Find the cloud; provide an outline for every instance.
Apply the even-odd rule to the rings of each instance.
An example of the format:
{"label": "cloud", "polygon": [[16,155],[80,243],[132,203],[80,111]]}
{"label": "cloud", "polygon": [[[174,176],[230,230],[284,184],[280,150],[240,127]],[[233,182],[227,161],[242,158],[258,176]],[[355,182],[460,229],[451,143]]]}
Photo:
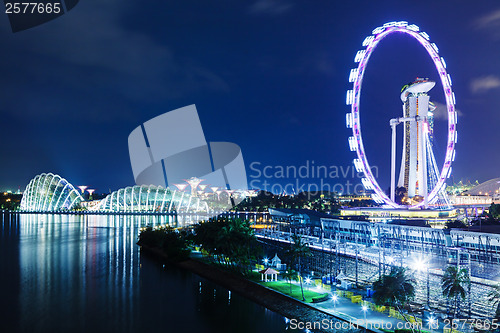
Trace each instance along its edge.
{"label": "cloud", "polygon": [[492,37],[496,39],[500,39],[500,9],[499,9],[481,17],[477,19],[473,23],[473,27],[478,30],[485,30],[491,33]]}
{"label": "cloud", "polygon": [[500,87],[500,80],[497,76],[491,75],[487,75],[489,76],[485,76],[477,78],[472,81],[470,85],[470,88],[473,93],[480,93],[485,92],[492,89],[496,89]]}
{"label": "cloud", "polygon": [[[447,120],[448,118],[448,113],[447,106],[444,104],[436,102],[434,102],[436,108],[433,113],[435,121],[436,120]],[[455,109],[459,118],[463,116],[463,112],[461,110],[457,109]]]}
{"label": "cloud", "polygon": [[250,6],[250,13],[255,14],[280,15],[289,11],[293,6],[293,4],[282,0],[258,0]]}
{"label": "cloud", "polygon": [[497,10],[487,15],[483,16],[475,21],[475,24],[477,28],[481,28],[488,27],[494,25],[500,25],[500,10]]}

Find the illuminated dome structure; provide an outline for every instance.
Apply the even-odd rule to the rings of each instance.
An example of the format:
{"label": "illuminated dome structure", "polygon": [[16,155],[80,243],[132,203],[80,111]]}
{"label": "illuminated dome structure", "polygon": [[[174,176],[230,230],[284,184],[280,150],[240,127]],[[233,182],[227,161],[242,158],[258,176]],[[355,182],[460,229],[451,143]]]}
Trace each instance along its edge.
{"label": "illuminated dome structure", "polygon": [[111,193],[102,200],[98,206],[93,209],[103,212],[144,212],[167,213],[208,213],[209,208],[207,202],[191,195],[183,191],[173,190],[159,186],[149,185],[136,185],[132,187],[127,187]]}
{"label": "illuminated dome structure", "polygon": [[33,178],[29,183],[23,195],[20,205],[20,209],[26,211],[44,211],[48,212],[69,210],[73,209],[84,200],[77,189],[65,179],[58,175],[50,173],[43,173]]}
{"label": "illuminated dome structure", "polygon": [[482,183],[475,186],[469,189],[465,192],[465,194],[474,195],[484,195],[497,196],[498,198],[500,191],[500,178],[494,178]]}

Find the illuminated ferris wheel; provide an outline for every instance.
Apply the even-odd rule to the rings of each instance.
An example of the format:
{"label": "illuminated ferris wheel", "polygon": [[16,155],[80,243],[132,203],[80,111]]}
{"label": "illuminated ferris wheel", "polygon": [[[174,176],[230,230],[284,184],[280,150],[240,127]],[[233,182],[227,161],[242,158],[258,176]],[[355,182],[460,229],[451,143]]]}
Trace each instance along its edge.
{"label": "illuminated ferris wheel", "polygon": [[[438,48],[435,43],[431,43],[428,34],[420,30],[419,26],[402,21],[397,22],[390,22],[374,29],[371,35],[365,38],[362,44],[364,48],[356,53],[354,61],[358,64],[357,68],[351,69],[349,76],[349,82],[353,84],[353,88],[347,91],[346,102],[352,108],[346,116],[347,127],[352,129],[352,135],[349,139],[350,150],[357,152],[357,158],[353,160],[356,170],[363,173],[362,183],[366,190],[373,190],[372,198],[377,202],[393,208],[419,208],[434,204],[444,195],[445,181],[451,174],[451,164],[455,157],[455,146],[457,139],[456,125],[457,121],[457,114],[455,108],[455,96],[451,88],[452,84],[451,77],[447,72],[445,60],[440,56]],[[366,67],[372,53],[380,41],[393,33],[404,33],[414,38],[424,47],[431,58],[440,77],[445,96],[448,118],[448,133],[446,153],[444,163],[440,171],[436,164],[429,141],[427,125],[422,125],[420,133],[424,139],[421,144],[425,156],[431,156],[423,163],[425,172],[425,186],[420,185],[420,195],[426,199],[406,205],[401,205],[395,202],[394,197],[395,179],[395,160],[394,147],[391,159],[391,195],[389,196],[383,191],[374,177],[365,153],[361,131],[360,116],[360,98],[363,78]],[[428,121],[422,117],[413,117],[412,121],[422,124]],[[409,118],[396,118],[400,122],[409,121]],[[393,148],[395,144],[395,132],[393,126]],[[426,183],[430,184],[429,189]]]}

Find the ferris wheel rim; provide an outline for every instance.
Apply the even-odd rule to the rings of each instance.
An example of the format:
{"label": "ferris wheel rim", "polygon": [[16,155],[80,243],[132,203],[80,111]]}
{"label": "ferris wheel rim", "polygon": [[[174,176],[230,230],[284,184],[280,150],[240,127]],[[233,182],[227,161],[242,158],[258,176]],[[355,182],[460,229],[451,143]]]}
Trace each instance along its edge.
{"label": "ferris wheel rim", "polygon": [[353,136],[349,138],[349,147],[357,152],[357,157],[354,161],[357,170],[365,175],[362,182],[366,189],[375,191],[374,201],[386,204],[393,208],[419,208],[425,205],[423,201],[414,205],[400,205],[390,199],[380,186],[374,177],[367,159],[362,138],[360,122],[360,95],[364,73],[370,57],[379,42],[391,34],[399,32],[405,33],[417,40],[426,50],[432,60],[439,75],[445,96],[448,118],[448,130],[447,149],[444,162],[439,175],[439,180],[428,195],[428,201],[433,202],[437,197],[439,191],[445,186],[445,182],[451,173],[451,164],[454,160],[457,137],[456,124],[457,116],[455,108],[455,97],[451,87],[451,78],[446,69],[446,64],[444,60],[439,54],[439,49],[435,43],[431,43],[429,35],[413,24],[410,25],[405,21],[387,23],[380,27],[375,28],[370,36],[366,37],[363,43],[364,49],[357,52],[354,60],[359,63],[358,67],[351,70],[348,80],[353,83],[352,90],[347,91],[346,103],[351,106],[351,112],[346,116],[347,126],[352,128]]}

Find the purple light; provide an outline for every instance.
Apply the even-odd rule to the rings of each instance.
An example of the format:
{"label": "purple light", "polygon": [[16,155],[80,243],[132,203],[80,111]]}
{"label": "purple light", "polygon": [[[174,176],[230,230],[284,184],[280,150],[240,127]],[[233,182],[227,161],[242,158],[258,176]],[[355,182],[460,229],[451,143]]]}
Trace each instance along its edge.
{"label": "purple light", "polygon": [[[359,61],[356,78],[353,83],[352,98],[351,108],[352,116],[352,129],[355,140],[353,140],[357,145],[356,153],[364,166],[364,172],[365,176],[372,186],[377,195],[388,205],[395,208],[407,206],[401,206],[391,200],[382,190],[375,179],[372,173],[368,162],[365,156],[364,147],[361,134],[359,115],[360,93],[365,69],[371,55],[374,50],[380,41],[389,35],[398,32],[405,33],[416,39],[426,50],[433,61],[440,78],[442,84],[448,111],[448,145],[447,152],[443,166],[437,183],[430,193],[428,201],[432,202],[444,184],[451,171],[451,164],[454,153],[455,139],[456,141],[455,127],[456,121],[454,103],[454,95],[451,88],[451,78],[445,69],[446,65],[443,58],[439,56],[438,48],[435,44],[431,44],[429,35],[424,32],[419,32],[419,28],[415,25],[410,25],[406,22],[390,22],[381,27],[378,27],[373,30],[373,35],[368,37],[363,42],[363,46],[367,48],[364,53],[360,51],[357,52],[355,59]],[[415,208],[422,206],[424,202],[409,207]]]}

